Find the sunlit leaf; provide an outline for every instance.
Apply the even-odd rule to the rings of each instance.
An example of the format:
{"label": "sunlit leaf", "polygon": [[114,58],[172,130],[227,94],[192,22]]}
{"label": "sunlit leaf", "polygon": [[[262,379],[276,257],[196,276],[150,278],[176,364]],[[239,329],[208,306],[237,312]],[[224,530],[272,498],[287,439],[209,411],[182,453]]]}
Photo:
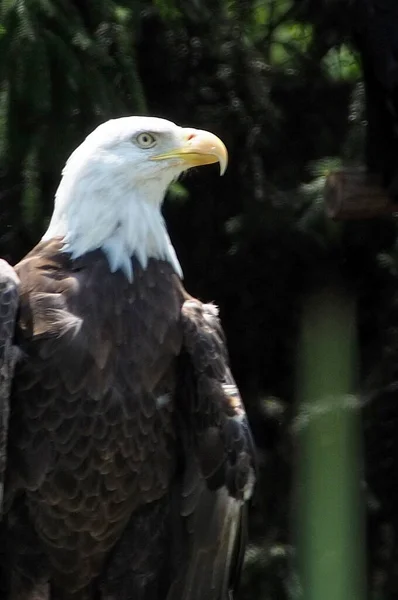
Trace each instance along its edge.
{"label": "sunlit leaf", "polygon": [[331,48],[324,58],[323,63],[324,67],[331,78],[341,80],[349,80],[354,81],[359,79],[360,75],[360,68],[358,60],[349,47],[344,44],[336,48]]}

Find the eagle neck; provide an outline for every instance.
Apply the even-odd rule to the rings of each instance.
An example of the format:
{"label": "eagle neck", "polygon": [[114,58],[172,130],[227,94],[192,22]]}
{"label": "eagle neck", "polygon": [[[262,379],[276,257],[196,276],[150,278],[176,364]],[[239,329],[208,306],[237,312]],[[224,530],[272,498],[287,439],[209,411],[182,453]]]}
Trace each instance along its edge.
{"label": "eagle neck", "polygon": [[161,210],[165,189],[157,197],[147,184],[141,192],[130,188],[116,187],[105,189],[103,185],[93,189],[86,189],[84,185],[76,186],[66,186],[62,180],[56,195],[54,211],[47,231],[43,237],[44,241],[58,236],[64,239],[63,251],[71,253],[73,259],[99,248],[105,253],[111,272],[121,269],[132,283],[134,276],[132,262],[134,256],[145,270],[150,258],[162,260],[169,262],[177,274],[182,278],[182,270],[171,242]]}

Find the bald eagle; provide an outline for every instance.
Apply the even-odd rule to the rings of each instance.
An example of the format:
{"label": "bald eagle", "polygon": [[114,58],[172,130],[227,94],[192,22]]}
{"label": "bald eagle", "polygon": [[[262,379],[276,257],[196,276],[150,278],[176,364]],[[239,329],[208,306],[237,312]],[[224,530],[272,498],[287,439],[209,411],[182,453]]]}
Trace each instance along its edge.
{"label": "bald eagle", "polygon": [[71,155],[64,168],[48,230],[38,245],[14,268],[2,260],[0,266],[0,591],[3,600],[227,600],[239,577],[245,542],[245,517],[254,482],[254,450],[244,408],[229,367],[225,340],[215,306],[189,296],[182,285],[182,272],[160,211],[168,185],[190,167],[219,162],[222,173],[227,165],[227,150],[219,138],[209,132],[183,128],[159,118],[127,117],[106,122],[93,131]]}

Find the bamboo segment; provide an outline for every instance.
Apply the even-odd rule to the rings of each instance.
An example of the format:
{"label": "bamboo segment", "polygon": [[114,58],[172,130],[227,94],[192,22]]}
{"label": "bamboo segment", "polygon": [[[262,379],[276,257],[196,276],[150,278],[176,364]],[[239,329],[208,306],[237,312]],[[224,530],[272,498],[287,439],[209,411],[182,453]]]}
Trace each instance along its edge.
{"label": "bamboo segment", "polygon": [[299,349],[299,409],[295,424],[298,453],[297,507],[295,529],[297,537],[298,561],[303,600],[363,600],[365,587],[364,530],[363,505],[361,494],[361,459],[360,414],[357,400],[353,394],[356,374],[356,310],[354,298],[342,288],[337,285],[311,295],[304,303],[302,319],[302,331]]}

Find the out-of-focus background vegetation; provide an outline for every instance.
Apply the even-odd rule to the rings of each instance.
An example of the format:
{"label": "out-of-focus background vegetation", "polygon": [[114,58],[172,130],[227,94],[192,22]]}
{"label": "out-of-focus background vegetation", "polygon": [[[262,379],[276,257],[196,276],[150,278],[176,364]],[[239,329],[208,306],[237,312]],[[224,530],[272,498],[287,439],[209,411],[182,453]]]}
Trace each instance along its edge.
{"label": "out-of-focus background vegetation", "polygon": [[[259,481],[250,519],[250,539],[240,599],[278,600],[302,597],[326,600],[307,591],[301,565],[306,559],[312,526],[332,518],[332,530],[344,524],[339,550],[333,547],[333,530],[316,551],[326,562],[362,536],[362,542],[347,549],[355,555],[351,568],[360,572],[363,559],[367,593],[360,597],[348,589],[334,600],[350,598],[381,600],[398,597],[396,525],[398,517],[396,483],[398,437],[394,435],[398,414],[396,403],[398,317],[396,221],[391,217],[337,224],[325,217],[323,194],[325,175],[340,164],[357,165],[363,161],[365,122],[361,64],[346,28],[344,2],[288,0],[0,0],[0,255],[15,263],[40,239],[52,209],[53,197],[65,159],[90,130],[108,118],[132,114],[150,114],[213,131],[225,141],[230,153],[230,167],[221,179],[215,167],[191,172],[171,190],[164,209],[170,232],[185,273],[185,284],[191,293],[219,304],[228,339],[233,371],[244,396],[258,449]],[[314,411],[303,409],[306,400],[323,388],[325,395],[317,413],[333,417],[311,433]],[[353,478],[360,480],[350,505],[341,501]],[[326,507],[340,502],[352,512],[328,514]],[[333,393],[346,397],[341,415],[334,410]],[[310,377],[315,370],[319,388]],[[351,420],[340,426],[346,412]],[[341,444],[333,446],[336,431]],[[329,461],[322,462],[322,448]],[[353,463],[344,476],[342,468]],[[332,580],[339,574],[329,569]]]}

